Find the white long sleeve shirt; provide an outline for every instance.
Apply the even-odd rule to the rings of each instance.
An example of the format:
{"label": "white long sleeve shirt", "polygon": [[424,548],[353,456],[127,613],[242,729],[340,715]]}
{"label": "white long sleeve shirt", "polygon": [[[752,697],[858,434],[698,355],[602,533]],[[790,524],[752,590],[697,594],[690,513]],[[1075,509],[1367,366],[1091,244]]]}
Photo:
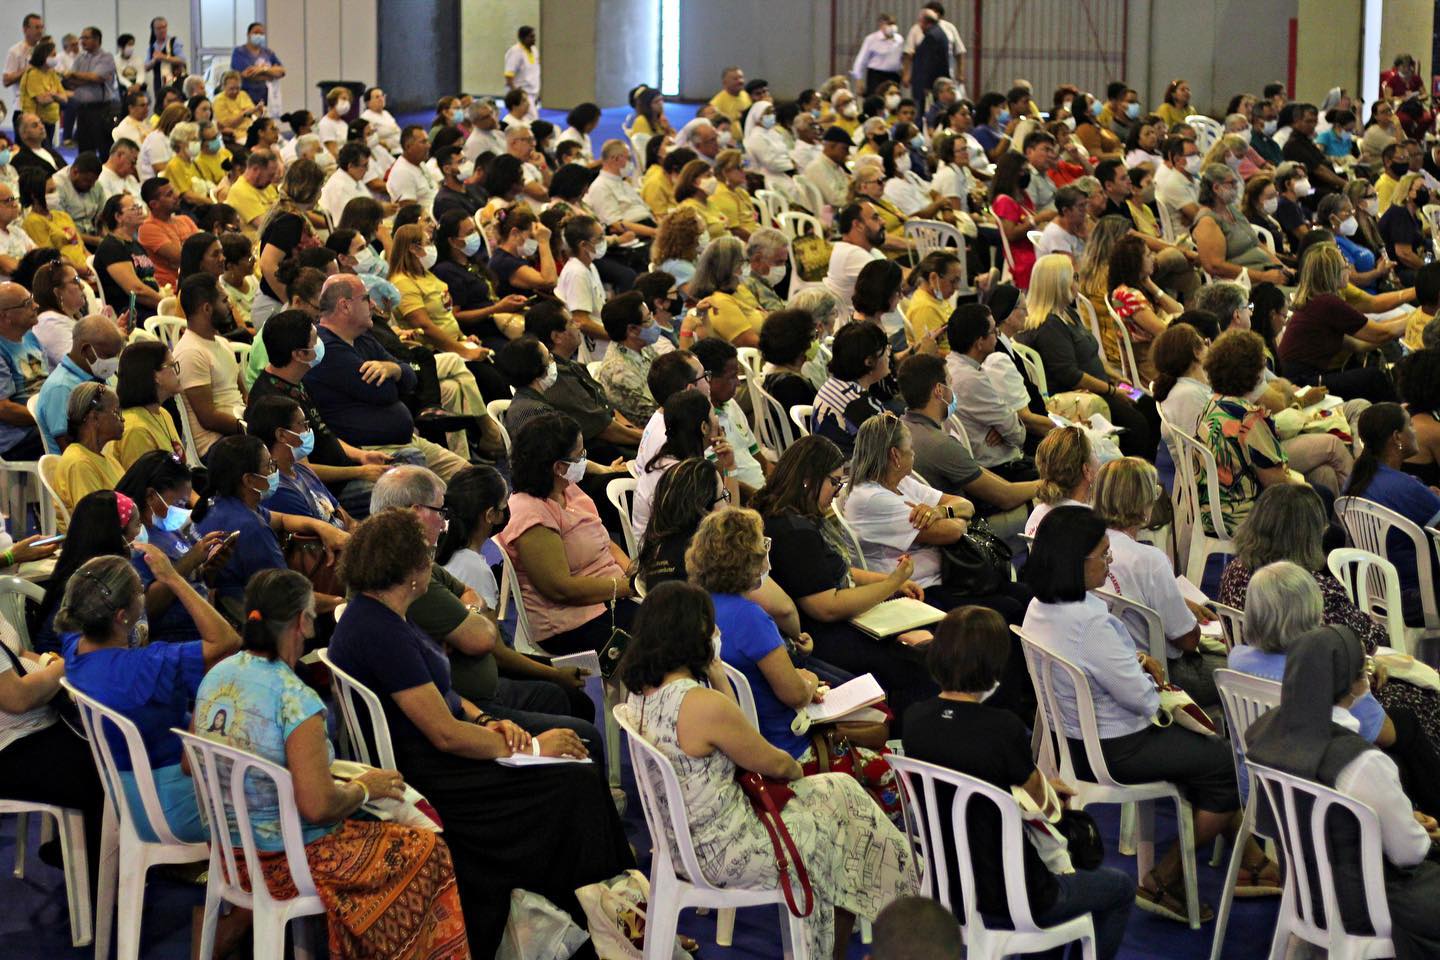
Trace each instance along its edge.
{"label": "white long sleeve shirt", "polygon": [[851,74],[854,78],[863,80],[868,69],[886,72],[901,73],[902,56],[905,51],[904,42],[897,32],[887,37],[883,31],[878,30],[866,36],[852,65]]}
{"label": "white long sleeve shirt", "polygon": [[615,174],[602,170],[593,181],[584,196],[584,202],[606,226],[623,221],[628,222],[642,222],[653,221],[654,217],[638,191],[630,182]]}
{"label": "white long sleeve shirt", "polygon": [[[1026,432],[1017,412],[1024,403],[1016,406],[1013,390],[1009,389],[1003,372],[998,368],[987,368],[969,356],[952,350],[946,359],[947,382],[959,401],[956,412],[966,432],[975,460],[983,466],[990,468],[1022,457]],[[1005,440],[1001,446],[992,446],[985,440],[992,428]]]}
{"label": "white long sleeve shirt", "polygon": [[[1399,867],[1411,867],[1425,859],[1431,846],[1430,837],[1413,817],[1414,806],[1404,791],[1395,762],[1378,749],[1366,750],[1344,767],[1336,779],[1335,788],[1338,792],[1364,803],[1376,813],[1380,828],[1383,854],[1386,860]],[[1334,706],[1331,718],[1333,722],[1358,733],[1360,722],[1345,708]]]}

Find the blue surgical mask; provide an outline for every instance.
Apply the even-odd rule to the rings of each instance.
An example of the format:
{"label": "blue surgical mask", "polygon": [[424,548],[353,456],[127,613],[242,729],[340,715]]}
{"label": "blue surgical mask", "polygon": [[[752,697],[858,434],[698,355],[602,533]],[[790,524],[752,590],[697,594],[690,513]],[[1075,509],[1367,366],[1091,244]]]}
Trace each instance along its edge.
{"label": "blue surgical mask", "polygon": [[655,343],[660,335],[660,329],[658,324],[651,323],[650,325],[641,327],[639,335],[640,339],[647,345]]}
{"label": "blue surgical mask", "polygon": [[[293,454],[295,458],[300,459],[306,458],[313,452],[315,444],[315,437],[313,429],[308,429],[300,434],[300,444],[293,449]],[[278,471],[275,475],[278,482]]]}
{"label": "blue surgical mask", "polygon": [[[154,524],[161,530],[172,533],[180,531],[190,520],[191,510],[173,504],[168,506],[165,515],[155,515],[152,519]],[[141,534],[143,539],[147,531],[142,526]]]}
{"label": "blue surgical mask", "polygon": [[1011,118],[1011,115],[1008,110],[1002,110],[997,118],[995,122],[997,126],[1003,127],[1008,124]]}
{"label": "blue surgical mask", "polygon": [[776,119],[774,113],[766,113],[761,119],[761,125],[767,129],[775,127]]}
{"label": "blue surgical mask", "polygon": [[955,415],[958,409],[958,396],[952,389],[950,398],[947,405],[946,416],[947,419]]}
{"label": "blue surgical mask", "polygon": [[315,356],[309,362],[309,366],[312,368],[319,365],[323,359],[325,352],[325,344],[323,340],[317,337],[316,343],[314,348]]}
{"label": "blue surgical mask", "polygon": [[356,273],[375,275],[384,278],[388,273],[388,263],[378,255],[372,247],[366,245],[356,256]]}
{"label": "blue surgical mask", "polygon": [[471,233],[464,239],[463,251],[466,257],[473,257],[479,252],[481,244],[481,239],[479,233]]}
{"label": "blue surgical mask", "polygon": [[909,143],[910,147],[916,150],[923,150],[925,146],[925,141],[923,135],[917,132],[910,140]]}
{"label": "blue surgical mask", "polygon": [[280,477],[278,469],[271,473],[265,478],[266,482],[266,490],[261,494],[262,500],[267,499],[274,495],[278,490]]}
{"label": "blue surgical mask", "polygon": [[1137,119],[1140,115],[1140,106],[1138,102],[1131,102],[1126,105],[1126,114],[1128,118],[1132,120]]}
{"label": "blue surgical mask", "polygon": [[209,151],[218,153],[222,147],[222,138],[218,136],[207,141],[206,146]]}
{"label": "blue surgical mask", "polygon": [[142,524],[137,535],[131,543],[131,549],[137,543],[149,543],[148,531],[146,527]]}

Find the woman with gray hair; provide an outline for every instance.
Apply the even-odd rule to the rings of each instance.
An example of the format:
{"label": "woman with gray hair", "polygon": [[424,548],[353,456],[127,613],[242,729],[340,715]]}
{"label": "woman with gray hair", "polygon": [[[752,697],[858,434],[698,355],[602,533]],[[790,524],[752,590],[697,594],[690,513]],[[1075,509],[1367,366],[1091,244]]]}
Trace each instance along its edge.
{"label": "woman with gray hair", "polygon": [[[1370,655],[1389,640],[1384,626],[1359,609],[1352,601],[1341,583],[1327,571],[1323,541],[1327,517],[1320,497],[1309,486],[1284,484],[1266,489],[1257,500],[1249,516],[1233,531],[1236,554],[1222,572],[1218,599],[1222,603],[1246,611],[1246,642],[1254,645],[1248,609],[1250,584],[1259,569],[1286,560],[1309,573],[1321,595],[1321,622],[1326,625],[1350,627],[1360,638]],[[1390,680],[1378,689],[1375,696],[1392,716],[1398,708],[1408,710],[1416,719],[1431,745],[1440,749],[1440,694],[1397,680]],[[1270,635],[1278,627],[1260,627]]]}
{"label": "woman with gray hair", "polygon": [[208,182],[196,163],[201,151],[200,136],[200,124],[188,120],[177,123],[170,132],[169,141],[173,154],[163,168],[163,176],[171,182],[187,212],[197,212],[199,208],[208,207],[213,202],[208,187]]}
{"label": "woman with gray hair", "polygon": [[763,226],[751,231],[744,249],[750,272],[743,278],[737,296],[743,304],[767,314],[783,309],[785,304],[774,288],[784,279],[789,257],[789,241],[784,233],[772,227]]}
{"label": "woman with gray hair", "polygon": [[1261,245],[1254,229],[1239,211],[1238,204],[1244,187],[1239,175],[1226,164],[1212,164],[1202,169],[1198,200],[1201,209],[1192,228],[1192,234],[1203,269],[1213,277],[1231,279],[1246,274],[1252,284],[1267,282],[1281,284],[1288,282],[1285,271],[1269,251]]}
{"label": "woman with gray hair", "polygon": [[[1229,654],[1230,669],[1281,683],[1284,679],[1287,656],[1324,624],[1324,599],[1313,575],[1294,562],[1277,560],[1256,571],[1245,593],[1244,644],[1237,644]],[[1369,691],[1365,692],[1348,707],[1362,737],[1384,750],[1397,764],[1408,793],[1422,810],[1440,809],[1440,755],[1420,727],[1410,708],[1397,703],[1391,712]],[[1383,691],[1401,681],[1387,681],[1382,667],[1372,677],[1372,690]]]}
{"label": "woman with gray hair", "polygon": [[[758,347],[760,330],[764,320],[764,311],[748,305],[739,295],[746,259],[746,245],[736,237],[726,236],[712,241],[701,253],[689,285],[690,296],[696,300],[709,300],[710,308],[706,322],[712,335],[718,336],[738,347]],[[687,350],[691,343],[682,327],[680,347]]]}
{"label": "woman with gray hair", "polygon": [[1352,269],[1351,282],[1367,292],[1377,293],[1377,284],[1392,277],[1394,266],[1382,245],[1376,253],[1355,240],[1360,230],[1360,223],[1355,206],[1347,192],[1329,194],[1320,200],[1316,214],[1316,224],[1330,229],[1342,254]]}

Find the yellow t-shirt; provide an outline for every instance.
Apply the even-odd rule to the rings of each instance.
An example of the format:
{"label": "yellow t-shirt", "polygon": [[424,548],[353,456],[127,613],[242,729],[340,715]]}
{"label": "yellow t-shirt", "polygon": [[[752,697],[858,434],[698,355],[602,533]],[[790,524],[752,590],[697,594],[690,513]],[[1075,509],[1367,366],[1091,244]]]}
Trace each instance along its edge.
{"label": "yellow t-shirt", "polygon": [[278,199],[278,192],[273,185],[257,191],[243,176],[231,187],[225,201],[236,210],[243,224],[257,226],[265,214]]}
{"label": "yellow t-shirt", "polygon": [[710,298],[716,309],[710,321],[712,330],[728,342],[733,342],[736,337],[747,331],[752,331],[758,336],[764,320],[764,313],[747,307],[731,294],[717,291]]}
{"label": "yellow t-shirt", "polygon": [[733,95],[722,89],[713,96],[709,102],[717,111],[730,119],[733,124],[741,124],[745,115],[752,105],[752,100],[748,92],[742,89],[739,93]]}
{"label": "yellow t-shirt", "polygon": [[[906,333],[908,343],[913,347],[925,336],[934,330],[942,330],[940,334],[933,342],[941,356],[949,353],[949,344],[944,332],[951,311],[947,303],[937,299],[924,288],[919,286],[911,298],[906,316]],[[927,348],[926,352],[937,352]]]}
{"label": "yellow t-shirt", "polygon": [[61,210],[52,210],[47,218],[32,210],[22,220],[22,227],[39,247],[51,247],[59,251],[66,260],[77,267],[84,267],[87,253],[80,238],[77,227],[69,214]]}
{"label": "yellow t-shirt", "polygon": [[55,478],[55,492],[67,509],[73,511],[76,503],[86,495],[97,490],[113,490],[123,478],[123,472],[117,463],[107,456],[90,451],[78,442],[72,442],[65,450],[56,469]]}
{"label": "yellow t-shirt", "polygon": [[1392,177],[1388,171],[1380,176],[1375,184],[1378,206],[1378,213],[1383,214],[1391,205],[1394,191],[1398,184],[1398,180]]}
{"label": "yellow t-shirt", "polygon": [[256,105],[243,89],[233,98],[223,93],[214,97],[212,104],[215,123],[222,128],[233,128],[235,140],[243,142],[250,126],[254,120],[253,116],[239,119]]}
{"label": "yellow t-shirt", "polygon": [[464,335],[452,311],[448,287],[442,280],[427,272],[421,275],[403,274],[391,274],[389,279],[402,295],[397,313],[400,324],[406,327],[414,327],[405,318],[416,310],[423,310],[437,327],[450,336],[458,340],[464,339]]}
{"label": "yellow t-shirt", "polygon": [[125,430],[121,438],[108,444],[105,450],[105,455],[118,463],[122,470],[128,470],[142,454],[156,450],[184,459],[184,450],[178,430],[169,412],[162,407],[157,413],[143,407],[133,407],[122,410],[125,423]]}
{"label": "yellow t-shirt", "polygon": [[758,218],[753,201],[744,187],[737,189],[721,183],[715,193],[709,199],[707,205],[712,212],[723,217],[731,228],[739,227],[752,232],[759,227]]}
{"label": "yellow t-shirt", "polygon": [[40,104],[35,100],[36,94],[51,94],[63,92],[63,86],[59,74],[53,70],[32,67],[27,68],[21,77],[20,86],[20,107],[22,112],[34,113],[43,123],[54,124],[60,122],[61,104],[57,101]]}
{"label": "yellow t-shirt", "polygon": [[1190,107],[1181,108],[1173,104],[1162,102],[1154,112],[1170,127],[1185,122],[1187,116],[1192,115],[1195,111]]}
{"label": "yellow t-shirt", "polygon": [[691,209],[698,213],[704,221],[708,235],[712,240],[726,235],[728,225],[725,217],[717,213],[698,197],[693,196],[678,204],[680,208]]}
{"label": "yellow t-shirt", "polygon": [[223,181],[226,171],[222,168],[223,163],[232,159],[232,153],[224,146],[215,154],[208,154],[203,151],[195,160],[195,164],[203,178],[213,184],[218,184]]}
{"label": "yellow t-shirt", "polygon": [[837,126],[853,137],[854,133],[860,127],[861,119],[858,115],[852,118],[848,118],[840,115],[835,115],[833,120],[830,125]]}
{"label": "yellow t-shirt", "polygon": [[1422,337],[1425,327],[1433,320],[1435,316],[1424,313],[1420,308],[1416,308],[1408,317],[1402,341],[1404,345],[1413,351],[1418,351],[1424,348]]}
{"label": "yellow t-shirt", "polygon": [[676,204],[673,186],[660,164],[654,164],[646,170],[640,188],[641,196],[657,220],[672,210]]}
{"label": "yellow t-shirt", "polygon": [[169,181],[177,193],[183,194],[193,192],[199,194],[206,194],[205,179],[196,162],[177,154],[166,163],[163,173],[164,178]]}

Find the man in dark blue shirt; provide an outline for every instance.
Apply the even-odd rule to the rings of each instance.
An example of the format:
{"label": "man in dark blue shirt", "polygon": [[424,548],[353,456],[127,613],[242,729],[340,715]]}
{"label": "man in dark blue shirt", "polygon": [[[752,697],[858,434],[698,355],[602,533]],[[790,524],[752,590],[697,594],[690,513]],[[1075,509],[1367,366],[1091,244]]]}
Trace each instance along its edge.
{"label": "man in dark blue shirt", "polygon": [[429,467],[447,481],[468,465],[467,461],[439,445],[418,436],[412,416],[400,397],[415,388],[415,371],[389,354],[369,331],[373,325],[368,294],[362,281],[354,274],[338,274],[328,279],[320,295],[319,361],[302,380],[327,424],[339,438],[352,446],[392,453],[410,446],[420,451]]}

